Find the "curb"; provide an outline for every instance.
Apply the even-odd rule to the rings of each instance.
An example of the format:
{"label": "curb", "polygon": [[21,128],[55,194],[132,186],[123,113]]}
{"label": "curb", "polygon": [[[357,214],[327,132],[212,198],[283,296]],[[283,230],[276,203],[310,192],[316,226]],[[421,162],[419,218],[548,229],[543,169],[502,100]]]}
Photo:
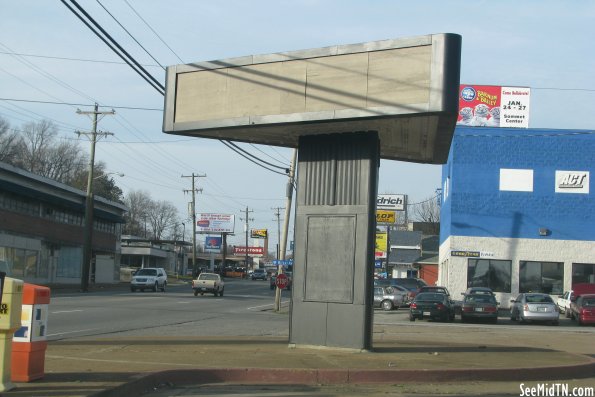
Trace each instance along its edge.
{"label": "curb", "polygon": [[94,397],[116,397],[124,395],[138,395],[165,386],[214,384],[212,383],[287,385],[295,384],[306,385],[345,385],[380,384],[477,381],[543,381],[590,378],[595,377],[595,358],[589,357],[589,362],[575,365],[527,368],[478,369],[474,368],[435,370],[414,369],[406,370],[326,369],[232,368],[212,368],[160,371],[134,377],[132,381],[91,395]]}

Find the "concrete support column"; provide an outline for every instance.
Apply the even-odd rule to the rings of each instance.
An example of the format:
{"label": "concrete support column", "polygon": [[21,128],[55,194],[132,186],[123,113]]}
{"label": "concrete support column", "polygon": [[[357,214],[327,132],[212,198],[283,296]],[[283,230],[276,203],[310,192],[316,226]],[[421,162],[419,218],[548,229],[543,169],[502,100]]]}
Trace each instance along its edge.
{"label": "concrete support column", "polygon": [[322,135],[301,136],[299,142],[297,192],[295,230],[295,242],[290,330],[290,344],[296,346],[317,346],[369,350],[372,346],[372,316],[375,214],[375,203],[377,192],[379,160],[379,138],[375,131]]}

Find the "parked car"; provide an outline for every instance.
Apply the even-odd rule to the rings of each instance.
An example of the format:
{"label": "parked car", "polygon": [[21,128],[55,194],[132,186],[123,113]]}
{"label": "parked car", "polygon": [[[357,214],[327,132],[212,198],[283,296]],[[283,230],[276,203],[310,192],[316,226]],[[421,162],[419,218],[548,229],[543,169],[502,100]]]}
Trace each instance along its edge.
{"label": "parked car", "polygon": [[595,324],[595,294],[586,294],[578,297],[575,301],[571,302],[569,310],[570,312],[570,316],[573,320],[576,319],[578,323],[578,325]]}
{"label": "parked car", "polygon": [[251,280],[267,280],[267,274],[265,269],[263,268],[256,268],[251,274]]}
{"label": "parked car", "polygon": [[461,293],[462,295],[481,294],[486,294],[490,295],[495,296],[494,292],[489,288],[487,287],[469,287],[466,291]]}
{"label": "parked car", "polygon": [[485,293],[481,293],[473,294],[473,293],[464,296],[461,308],[461,321],[466,322],[472,319],[485,319],[490,320],[493,324],[497,323],[498,313],[498,303],[494,295]]}
{"label": "parked car", "polygon": [[406,305],[408,295],[408,291],[403,291],[389,286],[387,287],[374,287],[374,293],[373,306],[376,308],[381,308],[386,311],[390,311]]}
{"label": "parked car", "polygon": [[577,299],[580,296],[586,294],[595,294],[595,284],[591,283],[578,283],[574,285],[572,290],[564,292],[564,294],[558,296],[557,302],[556,302],[560,312],[565,314],[566,318],[570,318],[571,316],[570,308],[572,301]]}
{"label": "parked car", "polygon": [[414,298],[418,290],[412,291],[404,286],[398,284],[397,279],[374,279],[374,287],[391,287],[395,289],[406,293],[407,295],[405,305],[409,305]]}
{"label": "parked car", "polygon": [[[288,284],[286,288],[284,289],[291,290],[292,284],[292,272],[286,271],[284,271],[283,274],[285,274],[288,278]],[[270,278],[270,289],[272,290],[276,288],[276,274],[272,274]]]}
{"label": "parked car", "polygon": [[536,321],[549,322],[557,326],[559,322],[559,312],[556,305],[548,294],[540,293],[522,293],[515,299],[511,299],[510,317],[512,321],[519,321],[523,323],[530,321]]}
{"label": "parked car", "polygon": [[418,293],[429,292],[435,292],[442,293],[446,295],[450,298],[450,294],[447,288],[446,287],[438,286],[421,286],[423,287],[419,288]]}
{"label": "parked car", "polygon": [[439,319],[443,321],[453,321],[455,317],[455,313],[454,306],[448,296],[442,293],[430,292],[418,293],[410,306],[409,320],[414,321],[417,319],[431,318],[429,319]]}
{"label": "parked car", "polygon": [[142,268],[137,271],[133,274],[130,284],[130,288],[133,293],[138,289],[143,292],[146,289],[151,289],[152,291],[156,291],[159,289],[164,292],[166,288],[167,284],[167,274],[163,268]]}

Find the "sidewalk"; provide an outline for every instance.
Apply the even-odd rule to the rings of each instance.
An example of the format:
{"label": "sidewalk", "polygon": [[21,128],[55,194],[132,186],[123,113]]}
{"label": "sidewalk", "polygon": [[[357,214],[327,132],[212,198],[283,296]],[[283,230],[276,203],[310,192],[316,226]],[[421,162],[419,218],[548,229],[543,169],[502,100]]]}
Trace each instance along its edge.
{"label": "sidewalk", "polygon": [[[432,327],[375,326],[373,353],[330,349],[288,348],[287,338],[255,337],[229,338],[208,337],[112,338],[83,338],[50,343],[46,353],[45,378],[37,381],[17,384],[17,388],[2,395],[9,396],[137,396],[149,391],[151,396],[181,395],[201,395],[205,384],[219,389],[240,384],[249,384],[245,396],[266,384],[286,392],[293,390],[289,385],[307,386],[308,395],[329,395],[329,387],[348,395],[361,388],[373,390],[418,390],[438,384],[440,390],[453,390],[458,393],[469,388],[469,382],[491,382],[518,394],[520,383],[550,382],[563,380],[574,385],[595,386],[595,354],[592,333],[574,333],[572,342],[561,346],[564,350],[552,349],[556,344],[556,334],[533,342],[528,334],[517,341],[510,341],[494,338],[494,344],[477,343],[485,332],[472,331],[455,334],[451,333],[439,334]],[[581,354],[578,347],[591,353]],[[467,395],[479,395],[476,390]]]}
{"label": "sidewalk", "polygon": [[[148,337],[80,338],[49,342],[45,357],[45,378],[28,383],[16,383],[17,387],[1,396],[50,396],[92,396],[99,397],[148,395],[153,397],[174,396],[358,396],[454,395],[473,396],[519,395],[521,382],[531,388],[539,383],[561,382],[572,386],[595,387],[595,334],[578,330],[541,332],[537,338],[529,326],[515,331],[512,340],[509,332],[497,327],[489,328],[472,327],[458,328],[421,326],[412,324],[374,324],[373,352],[357,352],[340,349],[312,348],[289,348],[287,337]],[[127,283],[106,286],[90,285],[91,292],[109,288],[129,288]],[[77,292],[77,286],[54,288],[54,294]]]}

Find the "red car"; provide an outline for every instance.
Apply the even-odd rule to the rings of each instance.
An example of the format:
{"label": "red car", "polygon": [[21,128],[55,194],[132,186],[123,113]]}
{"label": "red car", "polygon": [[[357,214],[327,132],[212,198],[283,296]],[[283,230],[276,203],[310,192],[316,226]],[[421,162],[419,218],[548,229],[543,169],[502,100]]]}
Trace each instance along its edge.
{"label": "red car", "polygon": [[572,319],[576,319],[579,325],[595,324],[595,294],[586,294],[578,297],[575,301],[571,302],[570,307],[570,316]]}

